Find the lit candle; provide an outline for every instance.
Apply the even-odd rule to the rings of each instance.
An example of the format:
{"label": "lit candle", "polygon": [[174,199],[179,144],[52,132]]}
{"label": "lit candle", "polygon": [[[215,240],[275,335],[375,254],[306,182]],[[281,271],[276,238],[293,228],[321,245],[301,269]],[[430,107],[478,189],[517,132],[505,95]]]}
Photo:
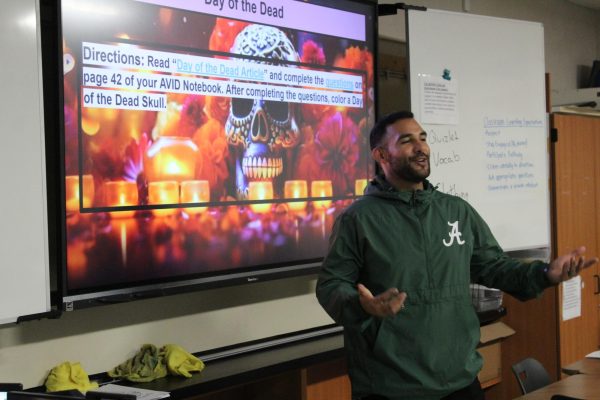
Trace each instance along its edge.
{"label": "lit candle", "polygon": [[149,148],[146,155],[145,162],[147,177],[149,182],[174,180],[178,182],[186,180],[190,180],[194,178],[198,148],[190,138],[186,137],[166,136],[162,136]]}
{"label": "lit candle", "polygon": [[368,180],[366,179],[357,179],[355,182],[355,195],[360,196],[364,194],[364,191],[368,183]]}
{"label": "lit candle", "polygon": [[[137,185],[135,182],[123,181],[113,181],[104,183],[105,203],[106,207],[113,207],[132,206],[138,204],[138,196]],[[130,210],[126,211],[115,211],[111,212],[111,217],[122,218],[130,217],[135,214],[135,210]]]}
{"label": "lit candle", "polygon": [[[177,181],[161,181],[159,182],[149,182],[148,187],[148,203],[152,205],[161,204],[179,204],[179,186]],[[169,216],[177,213],[178,209],[176,208],[168,208],[166,209],[156,209],[152,210],[153,214],[157,216]]]}
{"label": "lit candle", "polygon": [[[306,198],[308,195],[307,182],[304,180],[291,180],[285,181],[284,188],[284,195],[286,199],[301,198]],[[290,210],[295,211],[301,211],[305,209],[307,203],[304,201],[296,201],[294,202],[288,202],[288,206]]]}
{"label": "lit candle", "polygon": [[125,219],[123,218],[111,220],[111,225],[112,231],[120,244],[121,250],[122,265],[125,267],[127,266],[128,254],[128,247],[129,237],[133,231],[135,233],[135,226],[136,222],[134,218],[129,218]]}
{"label": "lit candle", "polygon": [[[65,176],[65,188],[66,208],[67,212],[78,212],[80,209],[80,198],[79,175]],[[94,184],[92,175],[83,175],[82,180],[83,184],[82,188],[83,200],[82,202],[85,209],[91,206],[94,198]]]}
{"label": "lit candle", "polygon": [[[330,180],[322,180],[318,181],[311,181],[311,197],[315,198],[324,197],[332,197],[332,184]],[[313,203],[315,209],[322,210],[329,208],[331,204],[331,200],[314,200]]]}
{"label": "lit candle", "polygon": [[[210,191],[209,182],[205,180],[193,180],[191,181],[185,181],[181,183],[181,203],[201,203],[210,201]],[[188,207],[184,209],[188,214],[198,214],[204,212],[208,207]]]}
{"label": "lit candle", "polygon": [[[256,182],[249,182],[248,191],[248,195],[250,200],[266,200],[273,199],[273,189],[272,182],[268,181],[260,181]],[[271,203],[262,203],[260,204],[251,204],[250,207],[254,212],[259,213],[266,213],[270,211],[271,207]]]}

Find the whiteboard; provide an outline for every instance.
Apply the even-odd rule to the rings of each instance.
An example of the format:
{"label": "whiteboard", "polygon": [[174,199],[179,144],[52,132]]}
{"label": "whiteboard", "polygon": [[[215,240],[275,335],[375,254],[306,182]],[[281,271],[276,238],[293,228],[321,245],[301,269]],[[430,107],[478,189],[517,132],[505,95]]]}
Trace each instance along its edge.
{"label": "whiteboard", "polygon": [[0,226],[0,324],[16,321],[19,316],[41,313],[50,310],[49,268],[46,203],[45,168],[41,63],[41,48],[39,12],[39,3],[35,0],[3,0],[0,16],[0,52],[3,56],[0,77],[2,92],[0,99],[0,115],[2,144],[0,148],[0,209],[2,213],[2,222]]}
{"label": "whiteboard", "polygon": [[444,192],[459,195],[471,203],[487,222],[504,251],[549,247],[550,241],[548,123],[545,107],[545,76],[543,26],[537,23],[434,10],[420,11],[409,10],[407,14],[407,33],[411,108],[416,118],[427,132],[431,151],[431,182]]}

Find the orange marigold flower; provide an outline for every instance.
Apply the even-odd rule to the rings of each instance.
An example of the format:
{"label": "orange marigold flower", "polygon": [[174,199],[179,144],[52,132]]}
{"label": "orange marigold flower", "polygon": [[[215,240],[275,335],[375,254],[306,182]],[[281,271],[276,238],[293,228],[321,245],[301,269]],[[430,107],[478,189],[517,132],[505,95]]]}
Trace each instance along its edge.
{"label": "orange marigold flower", "polygon": [[362,50],[354,45],[353,47],[346,49],[344,57],[343,57],[335,61],[335,66],[344,68],[362,70],[367,72],[367,86],[369,87],[373,85],[373,74],[374,70],[373,57],[372,53],[368,50]]}
{"label": "orange marigold flower", "polygon": [[206,98],[206,112],[210,118],[213,118],[219,121],[224,125],[229,115],[230,106],[231,98],[227,97],[218,97],[210,96]]}
{"label": "orange marigold flower", "polygon": [[159,111],[156,117],[155,124],[152,130],[151,137],[154,140],[161,136],[178,136],[179,123],[181,116],[181,105],[175,102],[168,102],[166,110]]}
{"label": "orange marigold flower", "polygon": [[198,128],[205,123],[208,118],[207,117],[204,111],[205,104],[205,100],[204,96],[196,95],[191,95],[184,99],[181,111],[181,116],[179,122],[179,136],[191,137]]}
{"label": "orange marigold flower", "polygon": [[250,23],[222,18],[217,18],[214,28],[209,41],[209,49],[214,51],[229,52],[237,35]]}
{"label": "orange marigold flower", "polygon": [[326,116],[330,115],[335,112],[335,107],[330,105],[308,104],[299,104],[299,108],[303,118],[304,122],[314,125],[324,118]]}
{"label": "orange marigold flower", "polygon": [[293,171],[294,179],[301,179],[309,181],[318,179],[318,175],[319,167],[315,160],[314,130],[309,124],[301,128],[303,140],[303,144],[298,148],[298,152],[296,166]]}
{"label": "orange marigold flower", "polygon": [[[372,107],[373,103],[372,92],[373,94],[373,80],[374,66],[372,53],[367,50],[362,50],[359,48],[354,46],[346,49],[344,56],[337,59],[334,64],[335,66],[344,68],[353,69],[366,72],[366,80],[363,84],[363,99],[368,113]],[[364,108],[342,107],[338,107],[338,109],[345,110],[348,114],[356,119],[364,114]]]}
{"label": "orange marigold flower", "polygon": [[301,62],[306,63],[324,65],[326,62],[326,58],[322,47],[312,40],[307,40],[302,46],[302,51]]}
{"label": "orange marigold flower", "polygon": [[321,179],[328,179],[332,181],[335,195],[345,194],[353,190],[352,186],[356,172],[356,164],[359,158],[359,146],[357,142],[358,136],[358,128],[352,119],[338,112],[322,121],[317,130],[315,137],[315,157],[320,170]]}
{"label": "orange marigold flower", "polygon": [[198,155],[196,167],[196,178],[201,179],[208,180],[211,190],[211,198],[220,198],[224,189],[225,182],[229,175],[227,164],[227,160],[229,155],[227,142],[223,124],[215,119],[210,119],[195,131],[193,138],[193,142],[198,146]]}

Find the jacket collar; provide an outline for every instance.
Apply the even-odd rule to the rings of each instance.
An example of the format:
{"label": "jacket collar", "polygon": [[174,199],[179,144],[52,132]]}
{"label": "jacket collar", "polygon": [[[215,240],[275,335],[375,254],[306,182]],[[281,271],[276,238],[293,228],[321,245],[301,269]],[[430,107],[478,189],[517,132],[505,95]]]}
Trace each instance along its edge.
{"label": "jacket collar", "polygon": [[398,200],[408,204],[425,204],[429,203],[436,189],[428,180],[424,180],[424,190],[405,190],[400,191],[395,188],[387,181],[383,175],[376,175],[369,183],[365,191],[365,195]]}

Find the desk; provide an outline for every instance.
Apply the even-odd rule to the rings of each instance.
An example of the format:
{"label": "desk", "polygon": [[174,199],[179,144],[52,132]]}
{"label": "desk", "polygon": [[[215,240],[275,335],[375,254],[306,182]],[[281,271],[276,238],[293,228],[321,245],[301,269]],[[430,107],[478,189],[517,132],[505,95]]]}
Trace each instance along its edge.
{"label": "desk", "polygon": [[[347,371],[343,333],[333,327],[330,332],[316,337],[265,347],[258,346],[255,350],[221,358],[216,357],[212,354],[195,353],[207,366],[201,373],[195,373],[188,379],[178,376],[169,376],[146,383],[134,383],[123,381],[115,383],[145,389],[170,392],[172,400],[192,399],[197,400],[282,400],[331,400],[350,399],[351,389]],[[112,380],[105,372],[90,376],[90,380],[105,383]],[[44,386],[27,390],[45,392]]]}
{"label": "desk", "polygon": [[523,396],[516,398],[520,400],[549,400],[553,395],[560,394],[586,400],[600,400],[600,375],[593,375],[577,374],[561,380]]}
{"label": "desk", "polygon": [[[193,398],[197,400],[318,400],[322,399],[337,400],[350,398],[350,384],[347,376],[343,334],[337,330],[317,337],[257,349],[225,358],[215,358],[213,354],[195,354],[205,361],[206,367],[202,372],[192,374],[191,379],[172,375],[146,383],[134,383],[126,381],[119,381],[114,383],[146,389],[170,392],[170,400],[181,400]],[[114,381],[104,372],[90,376],[90,380],[104,383]],[[41,386],[26,390],[33,392],[45,392],[45,387]],[[74,396],[72,400],[80,400]]]}
{"label": "desk", "polygon": [[562,368],[562,372],[568,375],[583,374],[596,375],[600,374],[600,359],[596,358],[585,358],[574,363],[568,365]]}
{"label": "desk", "polygon": [[[178,400],[201,395],[256,381],[287,372],[296,370],[332,360],[345,358],[342,333],[333,335],[307,341],[245,354],[230,358],[206,362],[206,369],[188,379],[176,376],[170,376],[147,383],[140,383],[132,384],[125,382],[121,384],[131,385],[141,388],[162,391],[167,391],[171,393],[171,400]],[[301,381],[298,390],[289,389],[289,399],[301,398],[300,393]],[[299,373],[297,379],[302,379]]]}

